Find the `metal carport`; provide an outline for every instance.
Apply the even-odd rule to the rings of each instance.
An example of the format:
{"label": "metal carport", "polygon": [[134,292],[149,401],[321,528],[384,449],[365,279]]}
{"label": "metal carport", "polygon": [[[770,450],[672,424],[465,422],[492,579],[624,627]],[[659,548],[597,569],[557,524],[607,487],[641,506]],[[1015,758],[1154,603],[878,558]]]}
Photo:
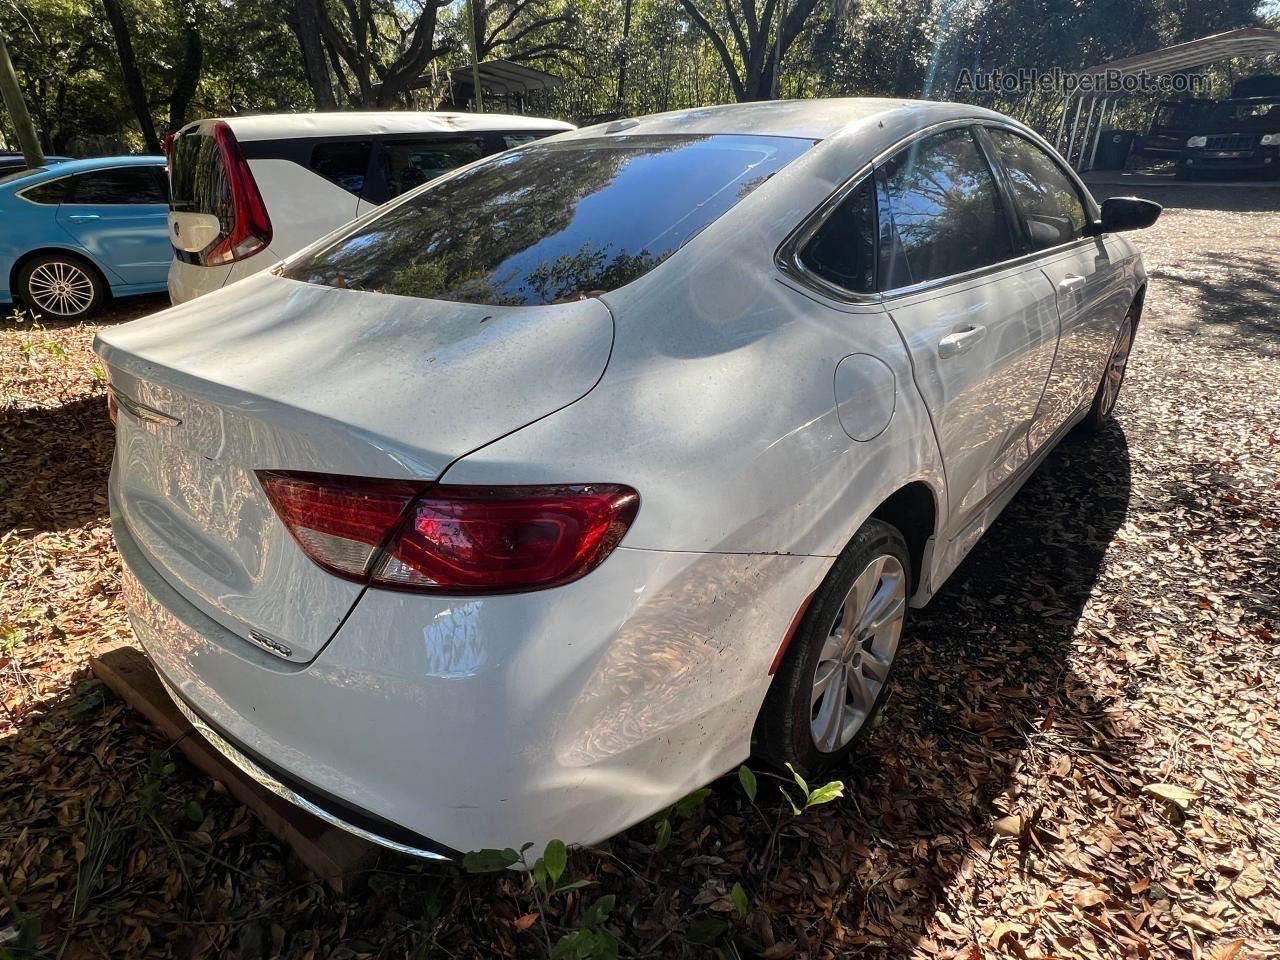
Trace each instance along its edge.
{"label": "metal carport", "polygon": [[[1090,78],[1094,86],[1110,78],[1123,78],[1143,74],[1153,75],[1170,74],[1205,66],[1223,59],[1280,54],[1280,31],[1259,27],[1251,27],[1224,32],[1145,53],[1127,57],[1077,71],[1072,75],[1076,78]],[[1114,114],[1115,102],[1126,93],[1068,92],[1064,98],[1055,146],[1079,172],[1091,170],[1097,153],[1099,141],[1109,110]],[[1088,107],[1081,136],[1080,123],[1086,99]],[[1074,114],[1068,127],[1068,120],[1073,98],[1075,102]]]}

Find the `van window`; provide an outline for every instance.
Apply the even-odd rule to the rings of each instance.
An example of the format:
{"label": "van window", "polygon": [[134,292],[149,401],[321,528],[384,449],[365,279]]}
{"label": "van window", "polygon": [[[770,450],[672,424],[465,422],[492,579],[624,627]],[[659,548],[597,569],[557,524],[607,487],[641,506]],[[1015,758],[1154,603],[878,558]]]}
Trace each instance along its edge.
{"label": "van window", "polygon": [[877,229],[874,178],[869,175],[842,201],[808,242],[800,254],[802,264],[819,277],[843,289],[855,292],[870,292],[874,290],[876,245],[875,234]]}
{"label": "van window", "polygon": [[428,140],[411,140],[387,141],[382,144],[381,159],[389,199],[422,185],[449,171],[482,158],[488,153],[484,139],[479,137],[460,138],[436,138]]}
{"label": "van window", "polygon": [[178,137],[173,144],[171,182],[171,209],[176,213],[212,214],[218,218],[224,235],[234,234],[236,217],[229,181],[227,177],[222,154],[214,137],[193,131]]}
{"label": "van window", "polygon": [[541,139],[551,134],[549,133],[509,133],[501,135],[504,149],[511,149]]}
{"label": "van window", "polygon": [[887,198],[880,210],[882,242],[887,232],[894,236],[893,255],[886,258],[886,275],[880,285],[887,290],[959,274],[1008,259],[1015,255],[1008,219],[992,173],[969,128],[947,130],[918,140],[890,159],[880,170]]}
{"label": "van window", "polygon": [[339,141],[316,144],[311,153],[309,166],[311,170],[349,192],[358,196],[364,188],[372,146],[371,141]]}
{"label": "van window", "polygon": [[780,169],[812,146],[813,140],[771,136],[683,135],[626,137],[540,142],[502,154],[429,188],[289,265],[283,275],[307,282],[416,297],[499,305],[543,304],[594,296],[633,281],[663,261]]}

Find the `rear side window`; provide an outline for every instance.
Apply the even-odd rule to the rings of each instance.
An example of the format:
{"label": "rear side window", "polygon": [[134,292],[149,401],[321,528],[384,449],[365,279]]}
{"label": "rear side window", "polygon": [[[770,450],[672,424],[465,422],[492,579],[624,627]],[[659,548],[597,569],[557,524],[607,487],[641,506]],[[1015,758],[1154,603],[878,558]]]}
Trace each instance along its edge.
{"label": "rear side window", "polygon": [[102,204],[166,204],[168,200],[167,183],[163,168],[158,166],[133,166],[85,173],[72,177],[62,203],[95,205]]}
{"label": "rear side window", "polygon": [[19,195],[32,202],[40,204],[56,205],[62,202],[70,179],[64,177],[39,184],[21,191]]}
{"label": "rear side window", "polygon": [[372,146],[371,141],[339,142],[319,143],[313,148],[310,159],[310,169],[351,193],[359,195],[364,188]]}
{"label": "rear side window", "polygon": [[991,171],[969,128],[948,130],[916,141],[887,162],[880,171],[887,201],[880,208],[882,238],[892,235],[881,288],[892,289],[959,274],[1014,257],[1014,248],[1007,217]]}
{"label": "rear side window", "polygon": [[488,153],[484,139],[476,137],[446,139],[387,141],[382,144],[381,161],[389,199],[422,185],[458,167],[480,159]]}
{"label": "rear side window", "polygon": [[171,181],[171,208],[176,213],[196,213],[216,216],[219,220],[224,234],[231,234],[235,228],[235,212],[230,184],[220,148],[213,136],[192,132],[177,138],[173,146]]}
{"label": "rear side window", "polygon": [[1088,218],[1078,190],[1061,168],[1043,149],[1022,136],[1002,129],[988,128],[987,132],[995,148],[999,162],[1006,171],[1016,203],[1026,221],[1032,249],[1041,250],[1081,238]]}
{"label": "rear side window", "polygon": [[424,191],[288,267],[284,275],[308,282],[424,298],[501,305],[545,304],[596,295],[629,283],[656,266],[812,144],[813,140],[764,136],[644,136],[538,143],[496,157]]}
{"label": "rear side window", "polygon": [[875,262],[876,250],[875,233],[877,228],[874,177],[867,176],[837,207],[801,251],[800,260],[808,270],[830,283],[852,292],[872,292],[875,288]]}

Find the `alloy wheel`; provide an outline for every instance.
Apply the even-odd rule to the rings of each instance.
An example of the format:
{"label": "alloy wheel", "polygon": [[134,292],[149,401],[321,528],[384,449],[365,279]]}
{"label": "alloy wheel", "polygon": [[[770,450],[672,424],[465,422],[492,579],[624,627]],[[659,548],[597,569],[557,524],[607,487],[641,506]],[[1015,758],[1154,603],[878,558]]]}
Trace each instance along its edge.
{"label": "alloy wheel", "polygon": [[887,554],[875,557],[854,581],[827,635],[814,673],[810,704],[810,730],[815,745],[824,753],[832,753],[849,743],[869,718],[886,683],[897,649],[906,611],[906,574],[899,559]]}
{"label": "alloy wheel", "polygon": [[78,315],[88,310],[93,303],[95,292],[93,280],[85,271],[75,264],[66,261],[52,260],[40,264],[32,270],[27,280],[28,294],[34,306],[48,313],[65,317]]}
{"label": "alloy wheel", "polygon": [[1116,341],[1103,378],[1100,412],[1103,416],[1109,415],[1115,404],[1125,375],[1128,360],[1136,334],[1136,324],[1132,319],[1126,318]]}

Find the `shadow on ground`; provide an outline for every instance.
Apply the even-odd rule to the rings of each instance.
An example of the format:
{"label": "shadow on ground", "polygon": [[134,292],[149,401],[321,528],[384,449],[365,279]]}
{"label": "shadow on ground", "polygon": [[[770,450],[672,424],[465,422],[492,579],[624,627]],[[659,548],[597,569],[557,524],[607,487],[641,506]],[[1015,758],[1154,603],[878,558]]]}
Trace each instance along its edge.
{"label": "shadow on ground", "polygon": [[102,396],[77,400],[60,406],[0,410],[0,530],[52,531],[88,524],[107,516],[107,483],[115,433]]}
{"label": "shadow on ground", "polygon": [[[896,956],[917,942],[930,922],[966,923],[966,908],[947,899],[958,870],[993,841],[992,820],[1013,812],[1032,820],[1012,789],[1030,731],[1051,727],[1115,770],[1128,764],[1126,741],[1103,713],[1107,700],[1070,668],[1072,637],[1105,563],[1107,546],[1124,520],[1129,493],[1128,445],[1114,423],[1098,436],[1069,439],[1053,453],[926,611],[916,611],[898,670],[898,687],[857,771],[836,772],[851,781],[850,795],[790,823],[782,799],[762,777],[760,807],[766,824],[782,823],[775,849],[733,777],[721,780],[705,808],[681,823],[666,851],[654,852],[654,824],[641,824],[611,842],[603,856],[576,854],[571,869],[618,898],[621,937],[640,955],[706,957],[689,934],[719,892],[740,881],[756,906],[751,923],[738,929],[744,957],[765,940],[795,943],[801,957],[819,944],[868,956]],[[9,737],[0,802],[0,870],[26,879],[15,887],[21,909],[41,922],[43,948],[73,958],[109,948],[113,956],[301,957],[318,945],[364,945],[390,956],[433,944],[464,957],[537,956],[538,929],[517,932],[516,920],[534,908],[522,879],[466,876],[388,853],[356,894],[344,900],[290,867],[287,852],[128,709],[89,681],[34,713]],[[58,498],[62,485],[103,489],[108,443],[90,456],[55,459],[42,467],[58,478],[13,497],[45,528],[82,521],[84,496]],[[105,431],[97,402],[52,416],[4,423],[7,437],[16,429],[64,436]],[[89,861],[62,856],[35,888],[21,866],[50,845],[95,853]],[[1050,830],[1037,830],[1030,852],[1059,843]],[[27,463],[17,481],[30,484],[38,465]],[[552,927],[570,918],[551,910]]]}

